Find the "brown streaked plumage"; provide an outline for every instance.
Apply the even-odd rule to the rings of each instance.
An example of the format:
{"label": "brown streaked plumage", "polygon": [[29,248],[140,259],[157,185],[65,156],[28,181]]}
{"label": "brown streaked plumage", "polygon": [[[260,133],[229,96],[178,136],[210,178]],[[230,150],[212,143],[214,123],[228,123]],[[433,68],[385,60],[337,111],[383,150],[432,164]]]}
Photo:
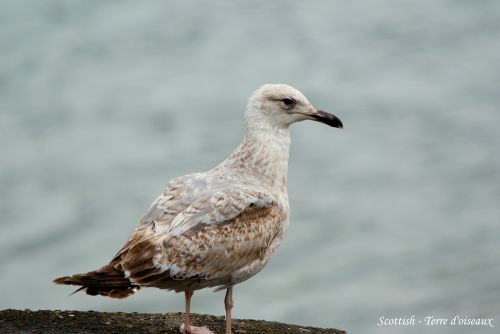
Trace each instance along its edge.
{"label": "brown streaked plumage", "polygon": [[225,300],[226,316],[226,334],[231,333],[232,287],[254,275],[262,269],[277,249],[288,227],[288,198],[286,188],[287,171],[290,140],[288,126],[294,122],[311,119],[336,127],[342,127],[342,123],[335,116],[315,109],[299,91],[287,85],[264,85],[251,96],[246,113],[246,134],[240,146],[222,163],[210,171],[182,176],[171,181],[165,190],[153,203],[125,244],[108,264],[96,271],[54,279],[55,283],[81,286],[76,292],[83,291],[90,295],[101,295],[116,298],[128,297],[141,287],[153,287],[186,293],[186,319],[181,329],[184,333],[212,333],[205,327],[189,326],[189,305],[194,291],[205,288],[227,289]]}

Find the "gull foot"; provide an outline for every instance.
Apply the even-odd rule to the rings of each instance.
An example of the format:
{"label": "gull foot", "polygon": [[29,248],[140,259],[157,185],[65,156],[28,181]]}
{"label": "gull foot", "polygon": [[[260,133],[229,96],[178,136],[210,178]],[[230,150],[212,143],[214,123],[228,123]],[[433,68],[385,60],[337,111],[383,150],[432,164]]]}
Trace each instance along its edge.
{"label": "gull foot", "polygon": [[185,332],[184,329],[185,328],[185,324],[183,323],[180,327],[180,332],[184,334],[215,334],[215,333],[209,330],[206,326],[200,327],[189,325],[189,330]]}

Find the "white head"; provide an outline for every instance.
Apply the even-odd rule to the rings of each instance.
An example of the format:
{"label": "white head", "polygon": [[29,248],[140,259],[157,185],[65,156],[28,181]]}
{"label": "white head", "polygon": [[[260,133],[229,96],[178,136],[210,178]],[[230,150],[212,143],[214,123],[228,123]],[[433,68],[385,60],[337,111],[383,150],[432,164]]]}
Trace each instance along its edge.
{"label": "white head", "polygon": [[296,122],[310,119],[324,123],[333,127],[342,128],[342,123],[336,116],[316,109],[300,91],[288,85],[282,84],[265,84],[253,93],[248,102],[246,114],[247,127],[255,127],[259,128],[268,126],[272,126],[278,128],[288,128],[291,124]]}

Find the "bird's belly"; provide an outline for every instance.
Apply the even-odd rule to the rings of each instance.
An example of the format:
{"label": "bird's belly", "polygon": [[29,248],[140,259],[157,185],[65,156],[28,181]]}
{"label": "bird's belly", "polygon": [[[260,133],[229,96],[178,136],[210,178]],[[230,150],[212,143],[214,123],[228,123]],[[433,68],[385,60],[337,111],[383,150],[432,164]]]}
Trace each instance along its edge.
{"label": "bird's belly", "polygon": [[257,260],[248,265],[243,268],[232,273],[230,281],[230,284],[233,285],[240,283],[250,278],[256,274],[267,264],[268,258],[264,259],[266,260]]}
{"label": "bird's belly", "polygon": [[193,291],[207,288],[216,287],[216,290],[224,289],[242,282],[248,279],[256,274],[266,265],[268,258],[264,259],[258,259],[240,269],[234,271],[230,274],[222,276],[210,277],[202,277],[198,276],[181,278],[183,279],[166,276],[164,280],[159,280],[148,286],[162,289],[173,290],[177,292],[186,291]]}

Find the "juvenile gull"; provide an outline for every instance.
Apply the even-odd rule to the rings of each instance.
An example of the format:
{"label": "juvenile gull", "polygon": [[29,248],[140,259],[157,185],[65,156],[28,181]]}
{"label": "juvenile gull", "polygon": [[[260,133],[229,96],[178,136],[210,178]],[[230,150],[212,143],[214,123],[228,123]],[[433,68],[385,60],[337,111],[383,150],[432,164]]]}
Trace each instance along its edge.
{"label": "juvenile gull", "polygon": [[259,88],[249,99],[245,116],[246,132],[241,143],[227,159],[214,168],[206,172],[187,175],[173,179],[162,194],[156,199],[127,241],[108,264],[96,271],[54,279],[55,283],[81,286],[77,291],[83,290],[90,295],[100,295],[124,299],[141,287],[153,287],[185,293],[186,318],[180,329],[182,333],[212,333],[208,328],[191,326],[189,319],[190,300],[195,290],[212,287],[217,291],[225,288],[226,334],[231,334],[232,287],[258,273],[276,251],[288,227],[289,207],[286,184],[290,141],[289,126],[293,123],[305,120],[315,120],[337,128],[342,128],[342,123],[336,116],[316,109],[301,92],[290,86],[282,84],[266,84]]}

